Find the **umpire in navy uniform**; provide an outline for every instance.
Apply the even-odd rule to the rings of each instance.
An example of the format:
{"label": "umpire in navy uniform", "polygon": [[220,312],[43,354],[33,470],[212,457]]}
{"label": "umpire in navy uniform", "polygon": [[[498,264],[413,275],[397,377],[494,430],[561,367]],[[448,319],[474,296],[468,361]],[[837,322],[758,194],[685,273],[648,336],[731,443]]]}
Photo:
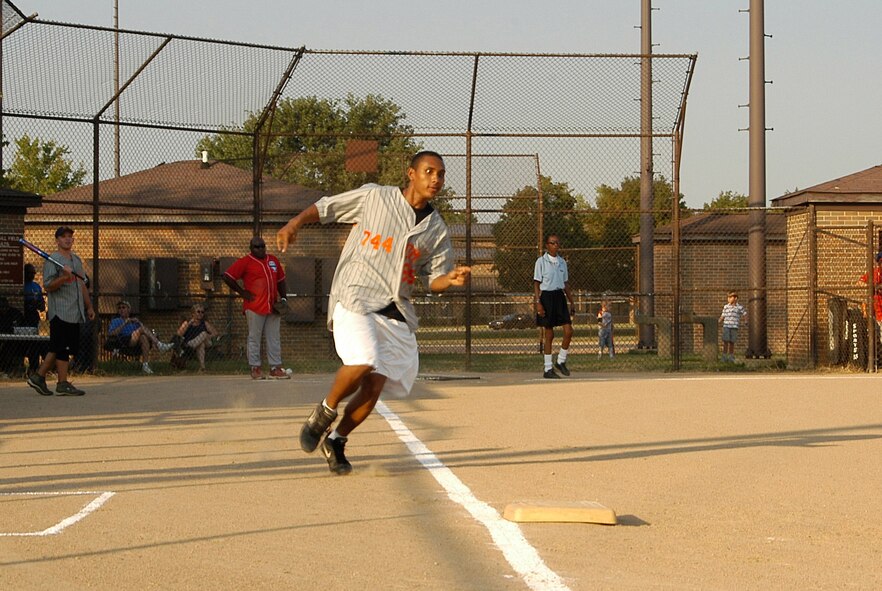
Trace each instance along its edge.
{"label": "umpire in navy uniform", "polygon": [[[571,373],[566,364],[569,347],[573,333],[571,316],[575,313],[572,295],[568,281],[568,270],[566,261],[558,255],[561,244],[558,236],[553,234],[546,238],[546,252],[535,261],[533,289],[537,326],[543,327],[544,378],[559,379],[556,369],[566,377]],[[563,338],[556,362],[553,363],[552,346],[554,330],[558,326],[563,326]]]}

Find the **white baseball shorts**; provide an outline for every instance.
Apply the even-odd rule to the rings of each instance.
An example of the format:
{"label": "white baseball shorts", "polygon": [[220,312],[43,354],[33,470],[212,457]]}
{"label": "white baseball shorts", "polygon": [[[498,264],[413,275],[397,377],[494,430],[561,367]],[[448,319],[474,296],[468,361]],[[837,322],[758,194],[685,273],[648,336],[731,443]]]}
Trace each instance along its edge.
{"label": "white baseball shorts", "polygon": [[375,313],[365,315],[351,312],[338,302],[335,306],[332,317],[335,348],[344,365],[368,365],[374,368],[374,372],[387,378],[383,394],[401,398],[409,395],[419,371],[419,358],[416,337],[405,322],[397,321]]}

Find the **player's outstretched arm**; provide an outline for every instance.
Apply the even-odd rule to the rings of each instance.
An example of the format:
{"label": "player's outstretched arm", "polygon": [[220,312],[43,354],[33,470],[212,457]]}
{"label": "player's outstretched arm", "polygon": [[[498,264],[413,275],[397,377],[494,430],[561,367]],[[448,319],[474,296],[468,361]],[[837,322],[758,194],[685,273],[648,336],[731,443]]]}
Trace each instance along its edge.
{"label": "player's outstretched arm", "polygon": [[317,207],[313,204],[308,207],[295,217],[290,219],[287,224],[280,229],[277,233],[277,247],[280,252],[285,252],[288,245],[294,242],[300,228],[305,224],[316,223],[320,221],[319,215]]}

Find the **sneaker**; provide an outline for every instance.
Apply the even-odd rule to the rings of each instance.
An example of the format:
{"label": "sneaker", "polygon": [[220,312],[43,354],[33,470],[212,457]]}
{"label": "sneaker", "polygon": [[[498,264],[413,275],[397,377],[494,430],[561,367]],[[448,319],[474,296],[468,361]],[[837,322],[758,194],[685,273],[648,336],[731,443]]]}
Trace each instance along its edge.
{"label": "sneaker", "polygon": [[561,379],[559,375],[555,373],[553,369],[548,369],[550,370],[545,371],[543,375],[544,378],[549,379]]}
{"label": "sneaker", "polygon": [[145,363],[142,364],[142,370],[144,374],[150,375],[154,373],[152,369],[150,368],[149,364],[145,362]]}
{"label": "sneaker", "polygon": [[339,437],[335,439],[326,438],[322,441],[321,450],[328,463],[330,471],[338,475],[345,475],[351,473],[352,467],[350,463],[346,458],[344,454],[344,449],[348,438],[344,437]]}
{"label": "sneaker", "polygon": [[269,377],[273,379],[290,379],[291,376],[283,369],[280,367],[275,367],[271,369]]}
{"label": "sneaker", "polygon": [[46,383],[45,377],[42,376],[35,372],[29,376],[27,380],[27,384],[34,389],[41,395],[46,396],[52,396],[53,392],[48,387]]}
{"label": "sneaker", "polygon": [[308,453],[313,452],[316,448],[323,433],[327,431],[336,418],[338,414],[336,410],[326,408],[321,401],[312,412],[303,425],[300,432],[300,444],[302,449]]}
{"label": "sneaker", "polygon": [[157,347],[160,352],[167,352],[173,349],[175,344],[171,343],[164,343],[160,341],[159,343],[158,341],[158,347]]}
{"label": "sneaker", "polygon": [[264,379],[263,378],[261,367],[251,367],[250,376],[251,374],[251,379],[256,380]]}
{"label": "sneaker", "polygon": [[81,396],[85,394],[84,391],[77,388],[71,383],[68,381],[58,381],[56,388],[56,395],[63,396]]}
{"label": "sneaker", "polygon": [[554,363],[553,367],[559,371],[559,372],[565,376],[569,376],[570,375],[570,371],[567,367],[565,362],[563,363]]}

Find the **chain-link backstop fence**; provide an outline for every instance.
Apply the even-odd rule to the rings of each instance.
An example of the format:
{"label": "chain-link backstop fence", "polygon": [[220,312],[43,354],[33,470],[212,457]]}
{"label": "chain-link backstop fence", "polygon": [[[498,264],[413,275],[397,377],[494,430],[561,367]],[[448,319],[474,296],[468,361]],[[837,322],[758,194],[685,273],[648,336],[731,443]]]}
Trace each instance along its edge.
{"label": "chain-link backstop fence", "polygon": [[[90,369],[112,354],[104,348],[107,325],[121,299],[128,300],[142,321],[167,340],[196,303],[205,306],[221,336],[212,357],[244,364],[245,325],[240,304],[219,278],[228,265],[245,254],[251,235],[262,235],[271,246],[278,227],[318,198],[367,183],[402,184],[410,155],[423,148],[444,154],[448,184],[435,203],[448,222],[458,262],[474,268],[470,286],[437,296],[421,291],[414,301],[422,319],[418,339],[426,369],[525,369],[541,366],[531,300],[533,266],[549,233],[561,237],[576,306],[570,364],[577,368],[665,368],[716,363],[717,321],[727,290],[747,290],[747,211],[687,211],[677,195],[678,148],[695,55],[573,55],[331,51],[246,44],[27,19],[14,5],[2,1],[2,166],[7,186],[41,195],[43,205],[26,210],[23,236],[49,251],[57,225],[75,228],[75,249],[86,261],[99,314],[81,365]],[[289,306],[283,325],[283,358],[300,372],[334,368],[333,344],[325,326],[328,289],[347,227],[308,228],[282,258],[288,278]],[[782,356],[795,338],[787,310],[804,287],[788,283],[785,211],[770,210],[767,218],[768,326],[772,351]],[[613,311],[615,358],[599,357],[597,311],[605,299]],[[653,210],[641,209],[641,140],[652,137]],[[651,216],[653,291],[640,291],[641,226]],[[653,124],[641,123],[641,67],[651,61]],[[3,285],[11,302],[22,302],[19,286]],[[39,284],[42,260],[25,251],[22,262],[36,265]],[[641,313],[644,299],[653,298],[653,317]],[[652,325],[653,342],[641,342],[640,331]]]}

